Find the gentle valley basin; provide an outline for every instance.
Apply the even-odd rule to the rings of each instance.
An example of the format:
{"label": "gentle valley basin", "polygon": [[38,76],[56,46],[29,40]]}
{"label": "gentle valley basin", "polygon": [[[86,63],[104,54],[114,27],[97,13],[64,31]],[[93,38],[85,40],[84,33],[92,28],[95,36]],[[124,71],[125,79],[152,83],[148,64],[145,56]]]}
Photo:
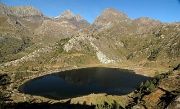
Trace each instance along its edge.
{"label": "gentle valley basin", "polygon": [[133,71],[124,69],[112,68],[95,67],[93,68],[87,68],[77,69],[65,71],[60,72],[47,75],[37,78],[31,80],[25,83],[21,86],[20,85],[19,91],[26,94],[36,95],[45,97],[53,99],[64,99],[77,97],[87,95],[93,93],[97,94],[100,93],[105,93],[111,95],[125,95],[130,93],[139,87],[140,83],[150,79],[150,77],[146,77],[141,75],[136,74]]}

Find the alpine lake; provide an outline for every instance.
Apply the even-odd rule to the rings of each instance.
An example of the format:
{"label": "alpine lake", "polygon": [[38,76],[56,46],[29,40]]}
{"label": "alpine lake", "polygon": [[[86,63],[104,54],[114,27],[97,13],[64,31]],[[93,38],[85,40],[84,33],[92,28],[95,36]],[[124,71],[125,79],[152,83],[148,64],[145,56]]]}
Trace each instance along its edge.
{"label": "alpine lake", "polygon": [[150,79],[152,78],[136,74],[133,71],[125,69],[114,68],[94,67],[92,68],[85,68],[70,70],[59,72],[58,72],[33,79],[25,83],[19,87],[19,91],[26,94],[41,96],[52,99],[60,100],[69,98],[73,98],[91,94],[92,93],[97,94],[101,93],[105,93],[109,95],[125,95],[130,93],[136,89],[138,88],[141,83]]}

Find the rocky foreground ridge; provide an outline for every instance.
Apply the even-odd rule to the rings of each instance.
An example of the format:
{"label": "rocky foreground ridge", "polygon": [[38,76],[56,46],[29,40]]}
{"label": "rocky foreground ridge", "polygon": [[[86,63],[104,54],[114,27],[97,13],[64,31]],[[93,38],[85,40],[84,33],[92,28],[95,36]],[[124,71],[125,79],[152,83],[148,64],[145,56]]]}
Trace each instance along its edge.
{"label": "rocky foreground ridge", "polygon": [[[24,81],[47,73],[64,69],[69,69],[89,66],[107,66],[109,67],[114,66],[122,68],[138,69],[140,74],[148,76],[153,76],[158,73],[159,74],[173,69],[180,65],[180,22],[169,23],[165,23],[146,17],[134,19],[129,18],[127,15],[114,9],[108,8],[103,11],[94,21],[91,25],[79,15],[74,15],[69,9],[55,18],[50,18],[46,16],[39,10],[31,6],[7,6],[1,3],[0,4],[0,73],[9,75],[12,83],[7,87],[14,91],[12,92],[17,92],[17,86]],[[160,90],[169,90],[164,88],[164,84],[162,81],[159,86]],[[150,95],[141,99],[148,102]],[[140,102],[139,105],[145,105],[144,102]],[[175,78],[179,78],[179,74],[177,74]],[[17,84],[13,86],[13,82],[17,82]],[[142,71],[141,69],[147,69],[149,70]],[[169,106],[173,105],[174,100]],[[171,79],[166,80],[171,82]],[[159,103],[160,101],[155,102]]]}

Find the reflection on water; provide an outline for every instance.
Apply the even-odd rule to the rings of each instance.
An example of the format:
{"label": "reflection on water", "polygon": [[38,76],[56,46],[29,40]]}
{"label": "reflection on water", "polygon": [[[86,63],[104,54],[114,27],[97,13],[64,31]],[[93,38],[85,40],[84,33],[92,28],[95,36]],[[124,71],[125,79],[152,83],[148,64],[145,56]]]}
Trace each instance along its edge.
{"label": "reflection on water", "polygon": [[113,68],[86,68],[82,69],[79,69],[61,72],[48,75],[35,79],[26,83],[20,87],[20,91],[21,91],[28,94],[39,95],[50,98],[57,99],[62,99],[76,97],[86,95],[93,93],[105,93],[113,95],[122,95],[130,93],[134,90],[139,86],[141,82],[145,81],[150,78],[140,75],[138,75],[131,71]]}

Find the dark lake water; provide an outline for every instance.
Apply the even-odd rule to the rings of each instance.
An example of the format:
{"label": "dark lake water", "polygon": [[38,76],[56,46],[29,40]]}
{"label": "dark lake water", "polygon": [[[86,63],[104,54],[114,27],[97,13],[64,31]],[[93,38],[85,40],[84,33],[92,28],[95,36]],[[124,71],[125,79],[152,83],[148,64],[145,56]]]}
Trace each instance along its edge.
{"label": "dark lake water", "polygon": [[140,75],[136,74],[132,71],[128,70],[113,68],[84,68],[82,69],[78,69],[60,72],[40,77],[29,81],[22,85],[19,89],[22,92],[27,94],[43,96],[48,98],[57,99],[63,99],[76,97],[86,95],[93,93],[104,93],[112,95],[123,95],[128,94],[135,90],[140,84],[141,83],[151,78]]}

